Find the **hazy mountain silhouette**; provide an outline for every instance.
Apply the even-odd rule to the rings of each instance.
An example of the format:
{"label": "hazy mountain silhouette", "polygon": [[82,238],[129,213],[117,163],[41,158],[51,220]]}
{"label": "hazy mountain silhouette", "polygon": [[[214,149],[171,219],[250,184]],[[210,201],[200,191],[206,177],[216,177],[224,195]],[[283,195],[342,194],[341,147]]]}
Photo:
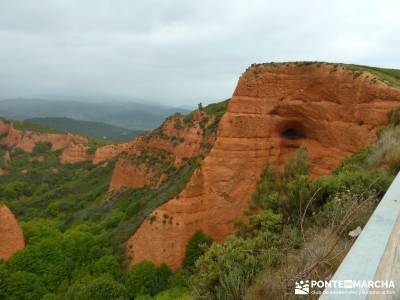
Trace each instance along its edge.
{"label": "hazy mountain silhouette", "polygon": [[161,124],[165,118],[177,112],[184,113],[189,112],[182,108],[178,108],[153,104],[148,104],[129,102],[105,102],[99,103],[74,101],[35,99],[17,98],[0,101],[0,115],[7,118],[21,120],[36,118],[56,117],[69,118],[77,120],[102,122],[129,129],[138,130],[146,130],[155,128]]}

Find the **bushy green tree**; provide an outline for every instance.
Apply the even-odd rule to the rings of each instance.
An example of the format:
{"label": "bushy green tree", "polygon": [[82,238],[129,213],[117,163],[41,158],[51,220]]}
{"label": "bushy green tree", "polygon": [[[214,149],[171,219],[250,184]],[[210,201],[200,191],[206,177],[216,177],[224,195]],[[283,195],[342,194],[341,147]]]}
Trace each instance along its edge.
{"label": "bushy green tree", "polygon": [[[287,183],[284,190],[286,198],[287,204],[287,214],[293,224],[298,224],[300,221],[305,211],[307,206],[311,200],[313,196],[313,191],[311,181],[309,177],[305,175],[299,175],[294,177],[291,181]],[[312,211],[310,206],[309,213]]]}
{"label": "bushy green tree", "polygon": [[169,281],[172,274],[172,272],[170,268],[165,264],[162,264],[158,267],[157,272],[157,282],[158,290],[160,291],[165,290],[169,288]]}
{"label": "bushy green tree", "polygon": [[285,181],[289,181],[300,175],[308,175],[310,166],[308,158],[307,150],[305,146],[301,146],[294,154],[285,161],[284,174],[283,173]]}
{"label": "bushy green tree", "polygon": [[88,288],[88,284],[85,284],[81,282],[76,282],[68,288],[68,290],[65,296],[65,299],[68,300],[77,300],[75,299],[84,300],[89,300],[90,298],[89,290]]}
{"label": "bushy green tree", "polygon": [[41,299],[47,292],[46,288],[37,275],[27,272],[21,271],[10,274],[10,275],[7,281],[7,290],[6,288],[7,298],[5,299],[16,300],[32,300]]}
{"label": "bushy green tree", "polygon": [[7,288],[7,280],[9,276],[9,273],[3,260],[0,260],[0,299],[5,299],[5,298],[7,294],[6,292]]}
{"label": "bushy green tree", "polygon": [[109,275],[102,275],[91,282],[87,287],[88,291],[89,299],[94,300],[122,300],[127,298],[127,292],[124,286],[116,281]]}
{"label": "bushy green tree", "polygon": [[119,280],[122,276],[121,267],[116,257],[111,255],[105,255],[95,262],[92,268],[92,272],[94,276],[99,276],[104,274],[108,274],[112,276],[113,278]]}
{"label": "bushy green tree", "polygon": [[247,288],[256,274],[267,264],[272,265],[277,264],[278,258],[278,251],[274,246],[279,236],[266,232],[258,235],[256,238],[247,240],[233,236],[229,237],[221,244],[214,243],[206,253],[197,260],[196,266],[196,270],[190,281],[196,299],[225,299],[242,300]]}
{"label": "bushy green tree", "polygon": [[57,295],[53,293],[49,293],[45,295],[44,296],[41,300],[58,300],[61,298],[57,296]]}
{"label": "bushy green tree", "polygon": [[78,229],[74,230],[71,230],[65,233],[63,243],[64,250],[68,257],[78,264],[89,264],[94,261],[101,257],[104,253],[105,247],[102,249],[99,248],[99,244],[96,237],[92,234],[88,232],[81,231]]}
{"label": "bushy green tree", "polygon": [[195,264],[196,260],[205,252],[205,247],[207,247],[211,245],[212,244],[212,240],[204,234],[204,232],[200,230],[199,230],[195,232],[195,233],[191,238],[188,243],[186,249],[186,253],[185,258],[182,264],[182,266],[186,269],[190,271],[193,271]]}
{"label": "bushy green tree", "polygon": [[186,270],[176,270],[171,276],[169,280],[169,285],[172,287],[188,287],[188,283],[190,275],[190,272]]}
{"label": "bushy green tree", "polygon": [[57,222],[46,219],[35,219],[28,222],[20,223],[23,229],[24,235],[29,245],[34,244],[39,241],[46,238],[56,239],[61,241],[62,237],[62,233],[57,229]]}
{"label": "bushy green tree", "polygon": [[38,142],[33,149],[32,154],[35,155],[44,154],[50,152],[52,145],[50,142]]}
{"label": "bushy green tree", "polygon": [[71,260],[66,257],[60,241],[55,239],[46,238],[32,245],[28,245],[25,249],[18,252],[10,259],[9,263],[11,272],[23,271],[32,273],[40,277],[40,279],[50,291],[54,291],[61,282],[71,276],[74,267]]}
{"label": "bushy green tree", "polygon": [[143,261],[134,265],[128,273],[126,281],[126,285],[129,296],[136,297],[142,295],[155,295],[159,291],[158,286],[158,274],[156,266],[152,263],[148,261]]}

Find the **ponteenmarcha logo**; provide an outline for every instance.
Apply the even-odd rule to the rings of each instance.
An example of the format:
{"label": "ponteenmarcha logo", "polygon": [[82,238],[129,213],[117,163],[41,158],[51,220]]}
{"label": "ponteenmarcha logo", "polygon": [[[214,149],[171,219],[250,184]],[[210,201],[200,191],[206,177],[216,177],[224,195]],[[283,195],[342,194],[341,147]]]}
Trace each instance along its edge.
{"label": "ponteenmarcha logo", "polygon": [[300,280],[295,283],[295,294],[301,295],[305,295],[309,294],[309,280],[304,280],[306,281]]}

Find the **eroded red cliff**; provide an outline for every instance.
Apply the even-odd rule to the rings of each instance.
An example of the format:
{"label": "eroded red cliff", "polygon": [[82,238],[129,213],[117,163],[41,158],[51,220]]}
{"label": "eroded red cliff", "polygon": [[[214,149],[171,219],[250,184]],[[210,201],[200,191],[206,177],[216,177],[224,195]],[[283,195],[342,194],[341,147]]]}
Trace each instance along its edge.
{"label": "eroded red cliff", "polygon": [[0,204],[0,259],[9,259],[13,254],[19,250],[23,249],[25,245],[24,238],[22,231],[15,217],[8,207]]}
{"label": "eroded red cliff", "polygon": [[[250,198],[256,187],[257,181],[266,163],[276,168],[282,168],[285,159],[301,145],[306,145],[312,166],[311,173],[315,175],[326,174],[348,155],[375,141],[377,129],[387,123],[387,112],[400,106],[400,90],[389,86],[367,73],[355,76],[352,71],[327,64],[302,65],[298,64],[282,64],[278,65],[253,65],[241,76],[228,109],[220,123],[216,142],[200,168],[193,175],[190,181],[178,198],[172,199],[152,213],[151,222],[147,219],[126,244],[127,255],[132,258],[131,264],[142,260],[149,260],[159,264],[164,262],[175,269],[179,267],[184,256],[187,242],[196,230],[201,229],[215,240],[219,242],[232,232],[232,220],[243,217],[243,209],[247,207]],[[162,215],[169,215],[173,222],[162,222]]]}
{"label": "eroded red cliff", "polygon": [[128,149],[129,144],[116,144],[103,146],[96,149],[94,153],[91,153],[87,138],[76,134],[61,134],[47,133],[28,131],[30,130],[24,131],[14,128],[12,122],[0,119],[0,144],[12,148],[18,148],[26,152],[31,153],[37,144],[43,142],[47,142],[51,144],[51,150],[54,151],[61,150],[61,163],[67,163],[92,162],[96,164],[112,159]]}
{"label": "eroded red cliff", "polygon": [[[159,172],[162,161],[156,163],[161,155],[165,156],[164,160],[170,161],[178,168],[185,159],[189,159],[198,156],[205,156],[209,151],[216,138],[216,127],[219,120],[215,116],[209,115],[204,111],[197,110],[188,116],[176,115],[169,118],[163,123],[161,127],[147,134],[138,137],[128,144],[126,150],[127,156],[119,158],[115,167],[110,185],[111,191],[123,188],[139,188],[147,185],[155,187],[159,186],[167,175]],[[147,159],[149,154],[153,156],[151,160]]]}

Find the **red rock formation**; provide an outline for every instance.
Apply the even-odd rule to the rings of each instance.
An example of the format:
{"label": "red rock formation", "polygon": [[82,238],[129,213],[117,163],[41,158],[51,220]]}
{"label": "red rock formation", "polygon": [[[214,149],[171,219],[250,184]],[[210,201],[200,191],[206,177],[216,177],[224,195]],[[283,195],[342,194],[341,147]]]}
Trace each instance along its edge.
{"label": "red rock formation", "polygon": [[94,155],[88,154],[88,139],[85,137],[73,134],[59,134],[41,133],[29,131],[22,131],[14,128],[12,123],[0,119],[0,144],[12,148],[19,148],[26,152],[31,153],[37,143],[44,142],[49,142],[52,146],[51,150],[53,151],[62,150],[61,163],[75,163],[87,161],[92,161],[97,164],[113,158],[128,149],[129,144],[120,144],[103,146],[97,149]]}
{"label": "red rock formation", "polygon": [[23,249],[25,245],[22,230],[18,224],[16,219],[12,212],[4,205],[0,205],[0,259],[6,259],[10,258],[13,254],[19,250]]}
{"label": "red rock formation", "polygon": [[0,137],[7,134],[9,132],[10,124],[10,123],[2,119],[0,119]]}
{"label": "red rock formation", "polygon": [[135,165],[130,162],[129,158],[120,158],[117,162],[115,166],[109,189],[111,191],[117,190],[125,187],[134,188],[138,188],[143,187],[147,185],[156,185],[152,181],[153,174],[153,170],[149,168],[144,164]]}
{"label": "red rock formation", "polygon": [[85,144],[80,144],[70,143],[63,151],[60,160],[60,162],[64,164],[69,163],[73,164],[74,163],[78,163],[83,162],[92,161],[94,157],[95,156],[87,152],[88,148]]}
{"label": "red rock formation", "polygon": [[[216,137],[216,131],[205,131],[216,121],[214,116],[208,116],[205,112],[196,111],[192,119],[189,123],[187,117],[183,116],[175,116],[168,118],[160,128],[146,135],[139,136],[130,143],[123,149],[128,153],[128,157],[136,157],[144,151],[164,151],[173,157],[175,165],[179,166],[184,159],[207,154]],[[133,165],[128,158],[120,158],[115,167],[110,185],[110,190],[116,190],[123,187],[135,188],[144,187],[145,185],[158,186],[166,179],[164,175],[156,179],[151,175],[157,172],[144,164]]]}
{"label": "red rock formation", "polygon": [[23,151],[31,153],[37,143],[44,142],[48,142],[52,144],[52,151],[60,150],[65,148],[72,143],[79,144],[87,144],[88,140],[84,137],[78,135],[66,134],[60,134],[40,133],[29,131],[21,131],[15,128],[11,125],[8,131],[6,136],[1,140],[1,144],[9,147],[13,147],[22,149]]}
{"label": "red rock formation", "polygon": [[127,151],[129,148],[130,144],[126,143],[122,143],[124,144],[116,144],[108,145],[101,147],[99,147],[96,151],[93,159],[93,163],[98,164],[102,162],[110,160],[122,153]]}
{"label": "red rock formation", "polygon": [[[248,69],[241,77],[228,108],[220,123],[217,139],[211,151],[204,161],[201,168],[195,172],[187,186],[178,198],[171,200],[153,212],[153,222],[146,220],[126,244],[127,255],[132,257],[132,263],[142,260],[150,260],[157,264],[164,262],[175,269],[179,267],[184,256],[186,243],[196,230],[201,229],[215,240],[219,242],[232,232],[232,220],[243,217],[243,209],[247,206],[262,171],[267,162],[274,167],[281,168],[285,159],[302,144],[306,145],[312,165],[312,175],[326,174],[348,155],[360,149],[374,141],[377,129],[387,123],[387,112],[400,106],[400,90],[378,81],[371,75],[354,76],[353,72],[342,68],[335,68],[328,64],[314,65],[283,64],[281,65],[255,65]],[[173,218],[171,223],[163,223],[161,216],[165,214]]]}
{"label": "red rock formation", "polygon": [[3,176],[8,174],[8,171],[6,169],[0,168],[0,176]]}

